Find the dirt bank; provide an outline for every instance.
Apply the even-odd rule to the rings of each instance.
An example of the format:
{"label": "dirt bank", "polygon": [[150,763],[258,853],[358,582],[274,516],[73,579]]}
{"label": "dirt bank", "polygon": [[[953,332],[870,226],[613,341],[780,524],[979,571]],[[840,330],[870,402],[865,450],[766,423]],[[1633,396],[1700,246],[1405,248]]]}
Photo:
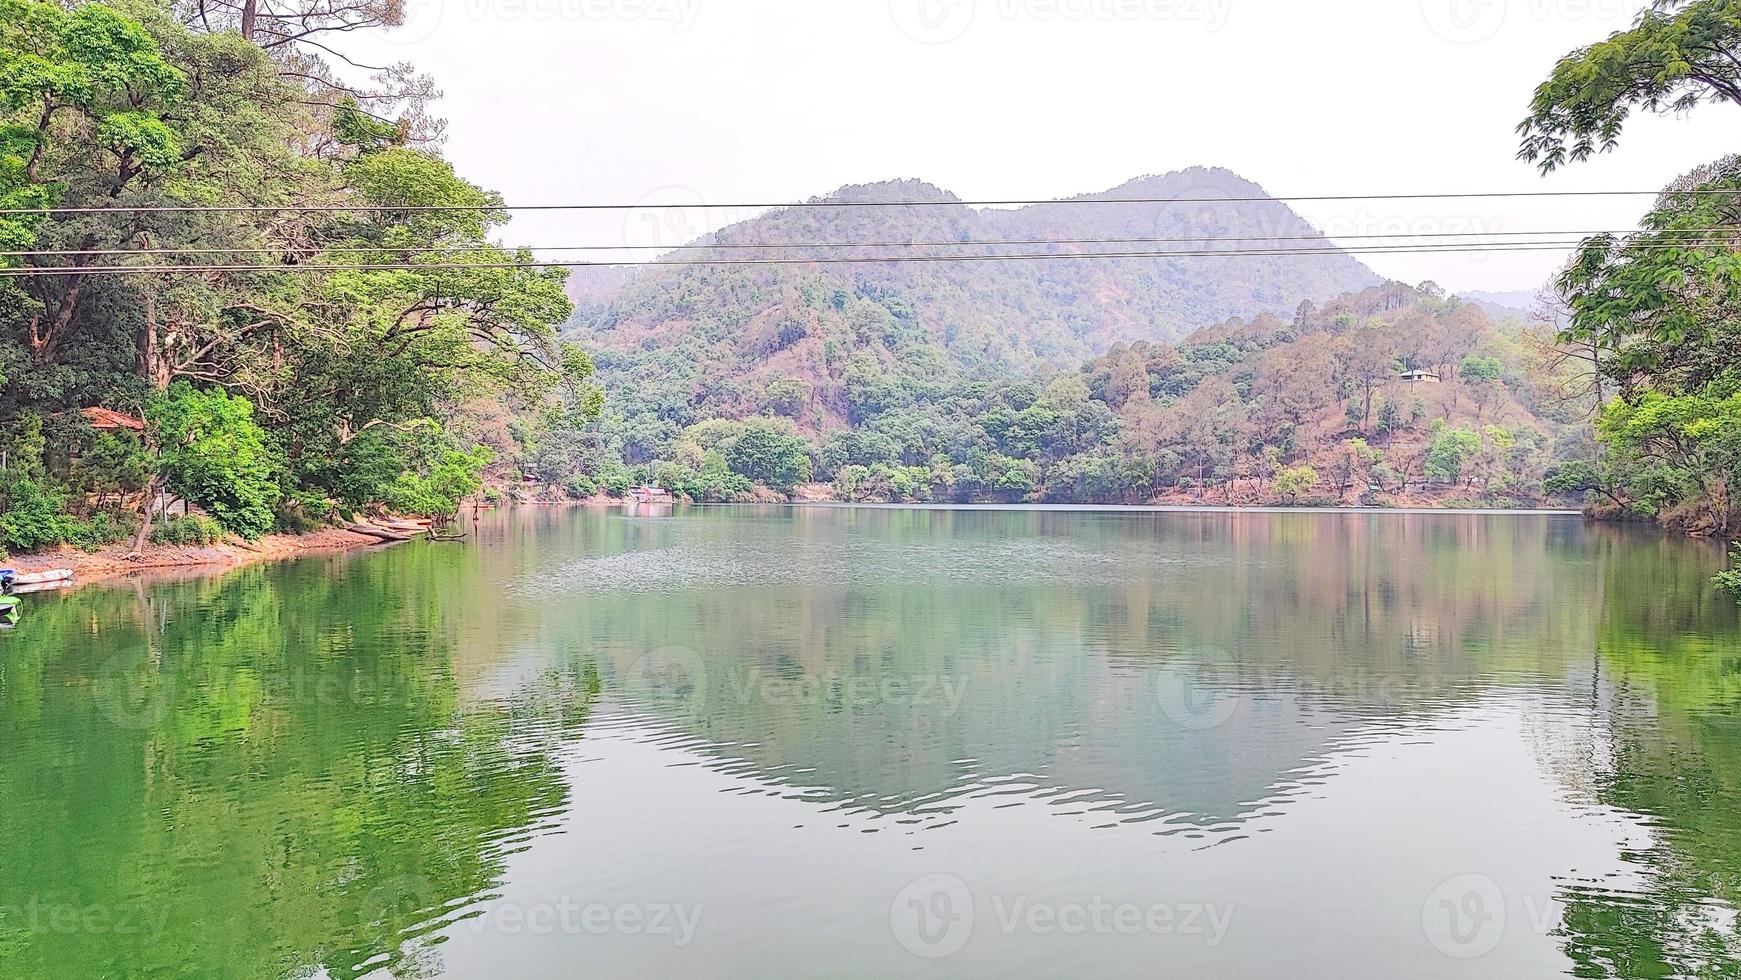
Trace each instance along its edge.
{"label": "dirt bank", "polygon": [[119,545],[91,552],[67,548],[16,556],[0,561],[0,567],[9,567],[24,573],[66,568],[74,571],[77,585],[149,570],[188,568],[223,570],[258,562],[378,546],[382,543],[367,536],[340,529],[324,529],[301,535],[270,535],[251,545],[227,544],[202,547],[188,546],[148,545],[139,555],[129,555],[130,547]]}

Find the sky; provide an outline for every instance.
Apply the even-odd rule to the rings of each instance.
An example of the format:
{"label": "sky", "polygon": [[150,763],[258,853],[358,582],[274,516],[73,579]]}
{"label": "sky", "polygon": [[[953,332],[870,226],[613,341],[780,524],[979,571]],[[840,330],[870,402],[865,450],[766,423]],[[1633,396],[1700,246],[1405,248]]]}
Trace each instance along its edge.
{"label": "sky", "polygon": [[[671,246],[755,212],[654,206],[798,201],[849,184],[918,177],[970,200],[1051,198],[1108,189],[1133,178],[1197,165],[1227,167],[1278,196],[1517,191],[1650,190],[1724,153],[1739,111],[1723,105],[1631,122],[1618,151],[1545,177],[1516,158],[1516,132],[1531,94],[1561,55],[1629,25],[1643,0],[409,0],[404,27],[343,42],[356,60],[409,61],[436,77],[450,131],[443,151],[469,180],[501,192],[510,204],[641,204],[624,212],[522,213],[506,231],[507,242],[535,246],[614,244]],[[1331,236],[1584,231],[1634,228],[1648,197],[1297,203],[1296,210]],[[1453,290],[1535,290],[1564,262],[1563,252],[1363,256],[1378,273],[1413,283],[1431,279]]]}

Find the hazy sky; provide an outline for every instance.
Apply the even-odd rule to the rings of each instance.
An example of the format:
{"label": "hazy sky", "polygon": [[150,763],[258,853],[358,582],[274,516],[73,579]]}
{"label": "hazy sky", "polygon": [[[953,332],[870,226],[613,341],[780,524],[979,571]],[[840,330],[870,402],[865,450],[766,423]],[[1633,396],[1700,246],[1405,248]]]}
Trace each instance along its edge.
{"label": "hazy sky", "polygon": [[[1738,119],[1729,107],[1704,107],[1683,118],[1644,118],[1632,124],[1619,151],[1544,179],[1515,158],[1515,125],[1557,56],[1629,24],[1642,0],[537,0],[409,0],[409,23],[397,32],[350,45],[363,58],[409,60],[433,74],[447,93],[439,108],[452,125],[445,152],[468,178],[504,193],[510,203],[722,203],[799,200],[848,184],[917,176],[969,199],[1050,197],[1102,190],[1137,176],[1197,165],[1225,166],[1279,196],[1444,191],[1651,189],[1722,153]],[[1301,203],[1295,208],[1331,235],[1631,228],[1648,198],[1425,202]],[[520,216],[507,233],[513,243],[546,246],[614,242],[676,245],[716,221],[748,214],[642,211],[622,215],[540,214]],[[1470,256],[1369,256],[1377,272],[1412,282],[1430,278],[1454,289],[1533,289],[1560,265],[1558,252]]]}

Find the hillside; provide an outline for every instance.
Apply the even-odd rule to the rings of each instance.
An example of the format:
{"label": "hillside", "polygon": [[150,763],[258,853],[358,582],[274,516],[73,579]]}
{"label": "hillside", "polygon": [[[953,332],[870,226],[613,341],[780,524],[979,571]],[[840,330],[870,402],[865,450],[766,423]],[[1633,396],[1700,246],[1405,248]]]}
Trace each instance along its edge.
{"label": "hillside", "polygon": [[[1292,315],[1298,304],[1376,285],[1380,278],[1347,254],[1242,256],[663,268],[643,272],[618,285],[591,275],[577,280],[578,313],[571,333],[595,354],[606,390],[618,404],[653,406],[658,415],[682,424],[717,415],[740,416],[765,410],[764,389],[777,378],[794,378],[812,387],[824,426],[844,424],[850,416],[841,380],[848,369],[900,372],[902,362],[930,371],[944,365],[973,378],[1069,369],[1121,342],[1176,340],[1199,326],[1262,312]],[[1277,239],[1283,248],[1322,248],[1316,230],[1281,202],[1138,203],[1134,200],[1264,197],[1263,189],[1224,170],[1195,169],[1139,180],[1076,200],[1113,204],[1053,203],[1010,210],[968,208],[938,188],[914,180],[843,188],[828,201],[908,200],[942,202],[941,206],[789,208],[723,230],[674,256],[743,258],[749,252],[710,246],[798,242],[857,243],[1074,241],[1080,244],[979,246],[978,255],[1250,249],[1229,239]],[[852,253],[891,256],[937,254],[939,249],[879,248]],[[814,258],[825,254],[815,250],[755,250],[755,254]],[[1107,239],[1176,239],[1170,244],[1104,244]]]}
{"label": "hillside", "polygon": [[1496,329],[1479,307],[1439,293],[1389,283],[1298,309],[1294,315],[1235,318],[1196,331],[1180,342],[1121,342],[1075,369],[1030,375],[1009,371],[975,378],[917,339],[886,366],[864,346],[842,354],[825,391],[798,377],[780,376],[759,391],[736,389],[746,405],[765,404],[766,409],[723,411],[680,423],[670,417],[686,407],[649,402],[632,390],[620,395],[599,427],[537,453],[529,472],[537,481],[581,495],[651,481],[700,499],[735,500],[767,489],[854,500],[1038,500],[1064,502],[1365,503],[1378,505],[1480,500],[1496,504],[1538,502],[1544,478],[1557,463],[1590,457],[1589,430],[1538,359],[1534,336],[1520,328]]}

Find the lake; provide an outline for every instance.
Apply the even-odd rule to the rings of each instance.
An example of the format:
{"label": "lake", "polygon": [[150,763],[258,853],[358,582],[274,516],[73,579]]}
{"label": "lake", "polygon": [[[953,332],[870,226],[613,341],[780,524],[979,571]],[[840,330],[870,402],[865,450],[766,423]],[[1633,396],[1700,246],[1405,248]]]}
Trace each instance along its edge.
{"label": "lake", "polygon": [[1709,585],[1724,557],[1713,545],[1553,515],[1179,513],[721,507],[656,511],[518,510],[484,517],[468,544],[428,544],[253,567],[213,577],[110,583],[28,601],[20,627],[0,636],[0,975],[11,977],[949,976],[1636,977],[1741,976],[1741,641],[1735,604]]}

